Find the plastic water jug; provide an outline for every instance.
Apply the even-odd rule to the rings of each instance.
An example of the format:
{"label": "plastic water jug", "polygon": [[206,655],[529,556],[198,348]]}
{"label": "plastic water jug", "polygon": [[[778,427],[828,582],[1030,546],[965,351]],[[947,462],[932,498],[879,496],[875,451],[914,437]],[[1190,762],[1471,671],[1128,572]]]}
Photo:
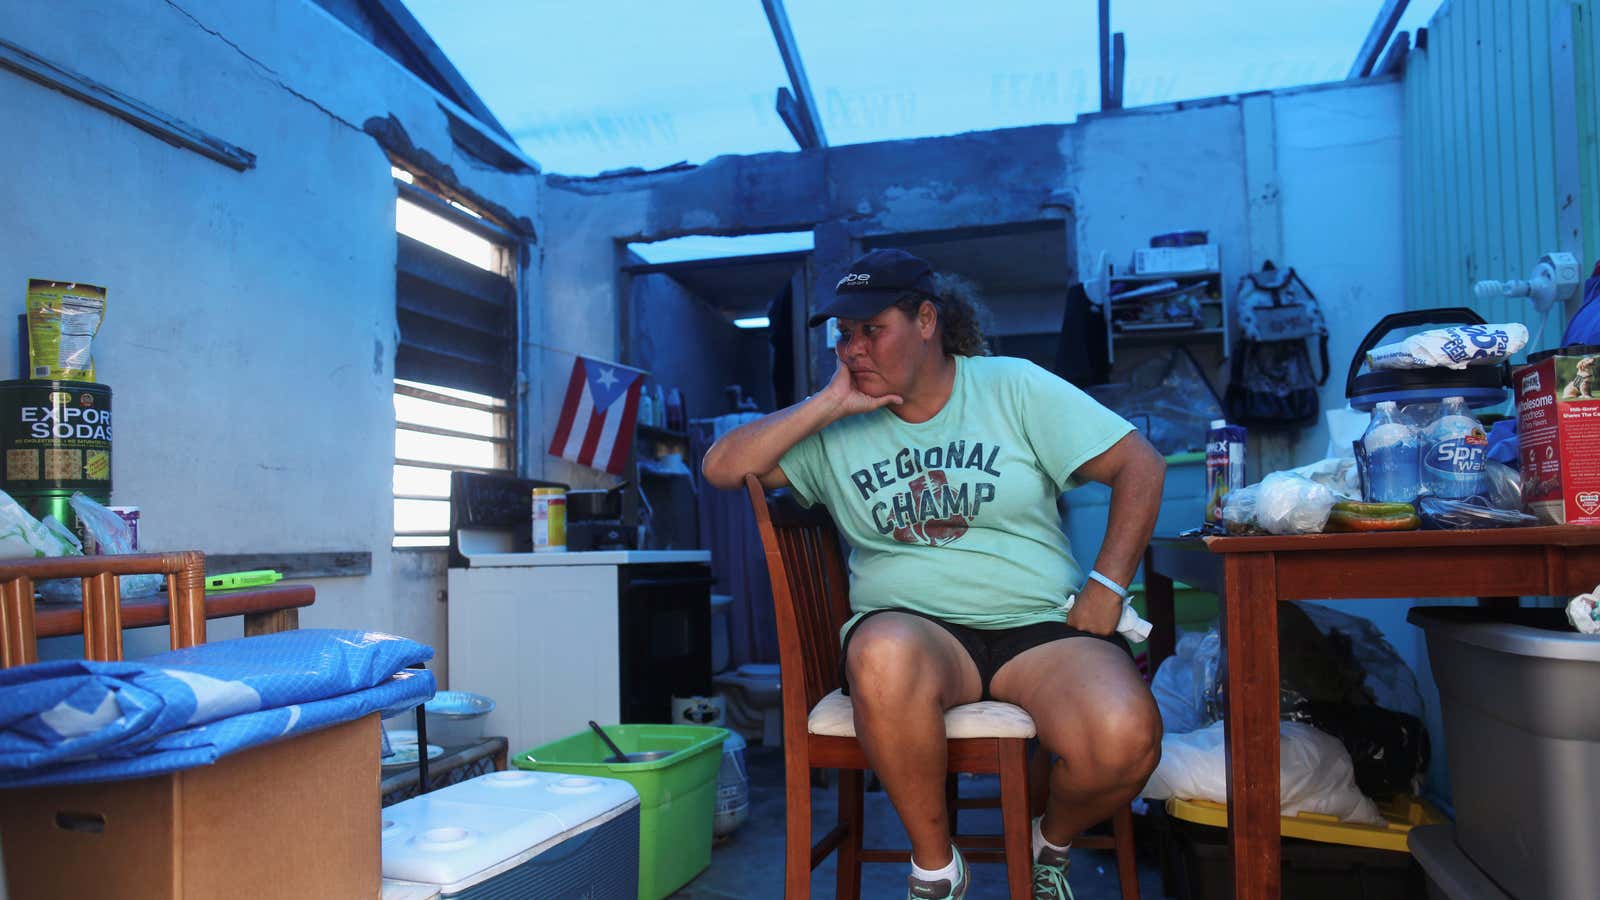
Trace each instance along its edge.
{"label": "plastic water jug", "polygon": [[1440,418],[1424,429],[1421,471],[1422,486],[1436,497],[1459,500],[1487,493],[1488,485],[1485,469],[1487,436],[1481,424],[1471,414],[1463,397],[1453,396],[1442,401]]}

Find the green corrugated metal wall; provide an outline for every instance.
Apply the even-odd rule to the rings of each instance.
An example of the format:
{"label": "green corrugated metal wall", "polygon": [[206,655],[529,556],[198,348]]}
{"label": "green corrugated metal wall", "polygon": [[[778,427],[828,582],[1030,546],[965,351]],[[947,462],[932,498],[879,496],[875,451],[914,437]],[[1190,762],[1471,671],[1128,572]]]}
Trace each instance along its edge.
{"label": "green corrugated metal wall", "polygon": [[1577,57],[1576,82],[1578,105],[1583,207],[1583,235],[1585,270],[1600,258],[1600,140],[1596,140],[1600,132],[1600,4],[1585,2],[1575,6],[1573,26]]}
{"label": "green corrugated metal wall", "polygon": [[[1489,321],[1523,321],[1539,334],[1532,307],[1525,299],[1478,301],[1471,294],[1475,280],[1523,278],[1541,253],[1552,249],[1579,252],[1592,264],[1600,234],[1600,207],[1594,186],[1600,185],[1600,161],[1594,153],[1594,124],[1600,121],[1600,106],[1594,91],[1595,57],[1585,50],[1600,46],[1592,12],[1595,0],[1451,0],[1428,25],[1428,47],[1410,52],[1405,70],[1405,209],[1408,306],[1473,306]],[[1562,201],[1582,202],[1585,247],[1561,241]],[[1562,172],[1558,143],[1563,132],[1582,142],[1579,165]],[[1558,343],[1566,312],[1558,307],[1547,314],[1538,347]],[[1577,126],[1557,121],[1558,109],[1571,109],[1575,85]],[[1562,45],[1566,35],[1572,40],[1576,59]],[[1590,76],[1573,78],[1573,68]]]}

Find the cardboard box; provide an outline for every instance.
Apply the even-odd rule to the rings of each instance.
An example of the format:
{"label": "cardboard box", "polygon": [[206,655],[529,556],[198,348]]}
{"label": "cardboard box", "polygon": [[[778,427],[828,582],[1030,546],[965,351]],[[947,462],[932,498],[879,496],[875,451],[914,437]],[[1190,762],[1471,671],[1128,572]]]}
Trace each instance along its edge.
{"label": "cardboard box", "polygon": [[1513,376],[1518,413],[1523,505],[1545,523],[1600,525],[1600,347],[1582,346],[1534,354],[1529,365],[1517,369]]}
{"label": "cardboard box", "polygon": [[378,898],[381,879],[380,739],[377,714],[230,755],[214,765],[151,778],[81,785],[0,791],[0,830],[9,897],[20,899],[64,898],[205,900],[209,898]]}
{"label": "cardboard box", "polygon": [[1141,248],[1134,251],[1133,268],[1134,274],[1177,274],[1197,272],[1214,272],[1219,270],[1219,252],[1216,243],[1178,247]]}

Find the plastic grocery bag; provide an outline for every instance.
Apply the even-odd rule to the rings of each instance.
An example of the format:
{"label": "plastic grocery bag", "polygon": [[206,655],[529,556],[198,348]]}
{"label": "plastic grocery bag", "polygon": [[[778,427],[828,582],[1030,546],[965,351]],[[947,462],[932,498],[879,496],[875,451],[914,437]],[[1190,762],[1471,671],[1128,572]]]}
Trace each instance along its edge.
{"label": "plastic grocery bag", "polygon": [[[133,536],[127,523],[118,515],[80,492],[74,492],[69,502],[81,525],[94,540],[102,555],[134,553]],[[119,576],[119,590],[122,598],[134,598],[152,595],[160,591],[163,580],[162,576],[153,574]],[[81,598],[81,583],[76,579],[57,579],[41,582],[38,587],[40,595],[48,600],[70,602]]]}
{"label": "plastic grocery bag", "polygon": [[1216,672],[1220,656],[1220,632],[1213,628],[1206,632],[1181,632],[1174,655],[1163,661],[1157,669],[1151,685],[1162,719],[1164,730],[1167,734],[1178,734],[1197,730],[1216,720],[1217,706],[1208,702],[1208,690],[1216,683]]}
{"label": "plastic grocery bag", "polygon": [[1257,510],[1260,485],[1256,484],[1228,492],[1225,498],[1222,516],[1225,532],[1230,535],[1246,535],[1261,532],[1257,517]]}
{"label": "plastic grocery bag", "polygon": [[1336,499],[1334,492],[1326,486],[1301,475],[1274,471],[1261,482],[1257,505],[1257,519],[1260,526],[1270,533],[1279,535],[1320,533],[1326,524]]}
{"label": "plastic grocery bag", "polygon": [[[1343,821],[1365,824],[1381,824],[1383,820],[1375,804],[1357,789],[1350,755],[1337,739],[1303,723],[1280,722],[1280,793],[1281,815],[1292,816],[1303,812],[1333,816]],[[1161,761],[1140,794],[1147,799],[1162,800],[1172,797],[1209,800],[1220,803],[1226,801],[1226,770],[1223,722],[1217,722],[1203,729],[1183,734],[1168,734],[1163,737]]]}
{"label": "plastic grocery bag", "polygon": [[[77,541],[57,522],[54,528],[37,520],[10,496],[0,490],[0,558],[56,557],[82,554]],[[52,517],[47,517],[47,521],[54,521]]]}

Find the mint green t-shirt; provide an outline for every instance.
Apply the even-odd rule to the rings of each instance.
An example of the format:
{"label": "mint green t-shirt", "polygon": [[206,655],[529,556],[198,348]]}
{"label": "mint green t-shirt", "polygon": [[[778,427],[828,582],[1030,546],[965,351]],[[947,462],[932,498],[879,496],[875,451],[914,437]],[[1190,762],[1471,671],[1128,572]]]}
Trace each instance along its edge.
{"label": "mint green t-shirt", "polygon": [[1130,424],[1074,386],[1030,362],[1012,357],[957,357],[953,393],[943,408],[925,423],[906,423],[887,408],[842,419],[795,445],[779,463],[802,504],[824,503],[850,547],[852,625],[866,611],[902,607],[974,628],[1006,628],[1059,619],[1066,595],[1081,588],[1085,575],[1059,525],[1057,495],[1077,484],[1072,473],[1133,430]]}

